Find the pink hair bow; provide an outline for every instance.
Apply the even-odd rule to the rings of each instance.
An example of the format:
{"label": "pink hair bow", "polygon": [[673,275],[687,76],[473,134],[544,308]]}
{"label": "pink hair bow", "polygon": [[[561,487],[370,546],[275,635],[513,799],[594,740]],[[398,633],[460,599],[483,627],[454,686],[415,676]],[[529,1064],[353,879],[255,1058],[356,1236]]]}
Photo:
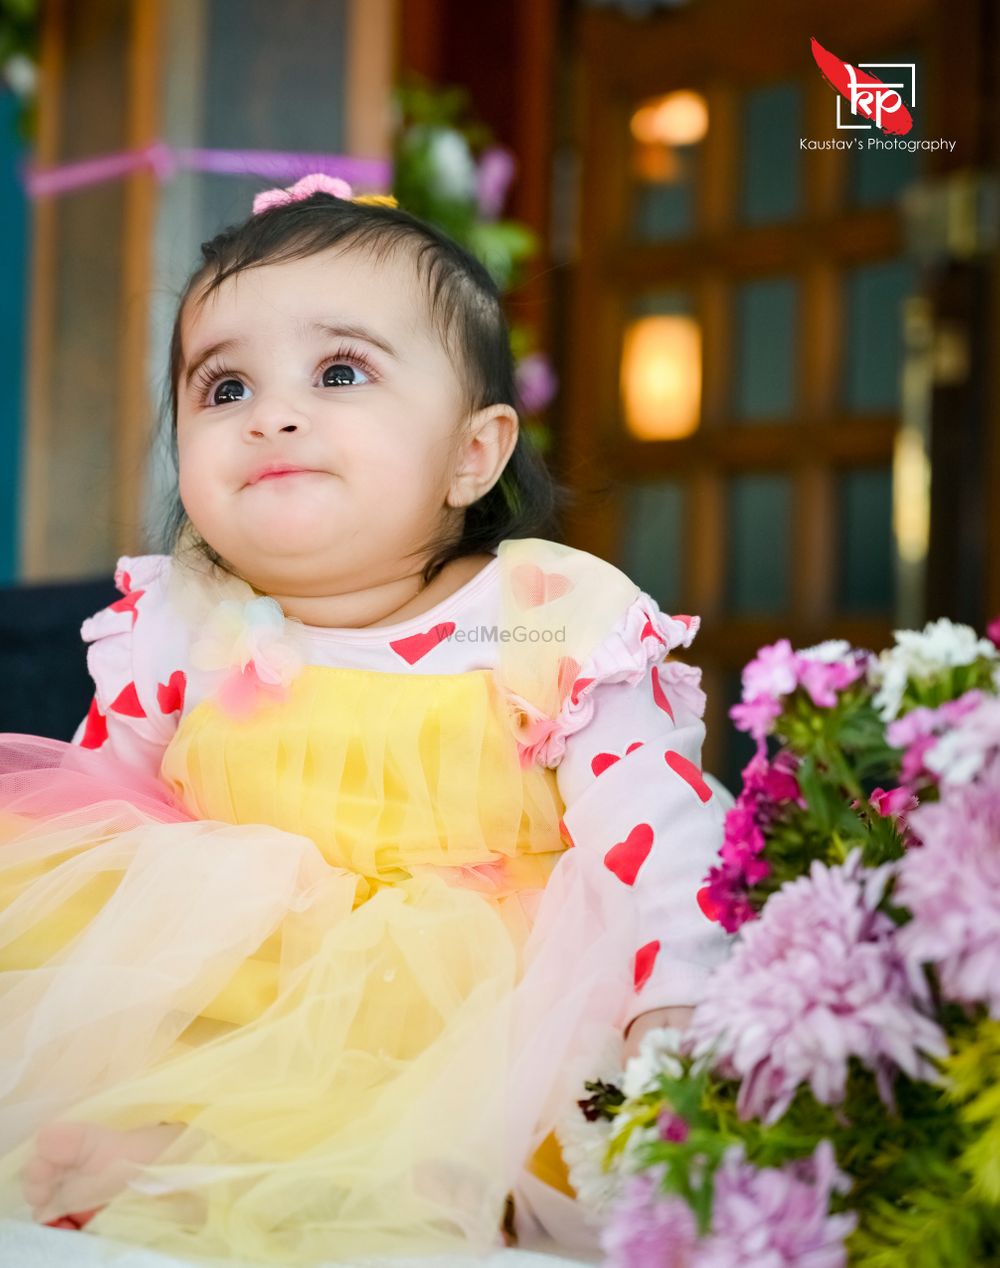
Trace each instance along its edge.
{"label": "pink hair bow", "polygon": [[345,200],[350,200],[354,194],[351,187],[345,180],[320,173],[313,173],[303,177],[290,187],[285,188],[279,187],[257,194],[253,201],[253,214],[258,214],[270,208],[305,199],[318,192],[323,192]]}

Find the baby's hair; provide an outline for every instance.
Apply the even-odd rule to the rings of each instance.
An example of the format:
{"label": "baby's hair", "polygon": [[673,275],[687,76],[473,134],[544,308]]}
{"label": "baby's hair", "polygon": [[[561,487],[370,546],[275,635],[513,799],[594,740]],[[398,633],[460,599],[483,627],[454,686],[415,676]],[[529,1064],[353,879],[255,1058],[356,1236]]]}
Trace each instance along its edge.
{"label": "baby's hair", "polygon": [[[429,316],[436,333],[457,367],[468,412],[504,403],[523,413],[516,385],[509,330],[497,285],[483,264],[445,233],[396,206],[358,203],[320,191],[308,197],[271,208],[224,230],[201,247],[203,259],[187,281],[179,299],[171,340],[166,408],[169,413],[172,463],[178,468],[177,433],[178,385],[183,366],[181,320],[188,301],[202,302],[228,278],[252,267],[305,258],[335,247],[364,250],[379,262],[403,249],[410,252],[427,297]],[[431,551],[422,573],[426,585],[453,559],[493,550],[506,538],[556,535],[557,516],[573,498],[569,490],[555,481],[530,437],[522,429],[501,477],[483,497],[466,507],[461,535],[442,535],[416,549]],[[226,571],[233,569],[196,533],[189,521],[177,491],[167,513],[164,528],[167,548],[175,552],[183,543]]]}

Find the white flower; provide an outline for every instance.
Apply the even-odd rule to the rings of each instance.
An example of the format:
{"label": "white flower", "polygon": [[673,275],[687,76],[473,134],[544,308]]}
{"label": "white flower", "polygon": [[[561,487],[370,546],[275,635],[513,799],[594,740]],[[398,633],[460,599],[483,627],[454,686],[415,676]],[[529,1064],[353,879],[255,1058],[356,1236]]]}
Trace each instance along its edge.
{"label": "white flower", "polygon": [[576,1101],[586,1099],[589,1094],[583,1085],[585,1080],[598,1081],[622,1087],[621,1040],[618,1036],[609,1042],[596,1060],[588,1059],[586,1076],[579,1076],[579,1093],[572,1105],[556,1123],[554,1129],[574,1189],[586,1222],[595,1227],[600,1227],[608,1211],[618,1197],[623,1180],[618,1166],[605,1171],[603,1162],[610,1140],[619,1125],[618,1120],[599,1119],[592,1122],[585,1118]]}
{"label": "white flower", "polygon": [[647,1031],[641,1040],[638,1054],[629,1060],[626,1066],[623,1085],[623,1090],[627,1098],[637,1097],[653,1087],[658,1076],[664,1074],[677,1079],[684,1073],[678,1057],[682,1035],[678,1029],[671,1027],[663,1027]]}
{"label": "white flower", "polygon": [[882,720],[888,722],[898,716],[907,681],[930,678],[952,667],[972,664],[979,659],[998,660],[998,650],[990,640],[978,637],[974,628],[944,618],[926,625],[923,631],[903,630],[895,632],[896,646],[883,652],[870,664],[870,681],[879,688],[873,700]]}
{"label": "white flower", "polygon": [[38,68],[30,58],[23,54],[18,53],[13,55],[4,63],[2,68],[3,76],[11,90],[20,98],[27,99],[35,94],[38,77]]}
{"label": "white flower", "polygon": [[939,738],[924,756],[924,764],[946,784],[967,784],[976,778],[992,755],[1000,749],[1000,699],[988,696]]}
{"label": "white flower", "polygon": [[799,650],[797,654],[803,658],[820,661],[827,664],[838,663],[854,665],[854,652],[851,644],[846,640],[827,640],[808,648]]}
{"label": "white flower", "polygon": [[474,196],[476,185],[476,166],[465,138],[459,133],[450,129],[439,128],[433,130],[430,139],[430,154],[437,191],[447,197],[456,198],[468,198]]}

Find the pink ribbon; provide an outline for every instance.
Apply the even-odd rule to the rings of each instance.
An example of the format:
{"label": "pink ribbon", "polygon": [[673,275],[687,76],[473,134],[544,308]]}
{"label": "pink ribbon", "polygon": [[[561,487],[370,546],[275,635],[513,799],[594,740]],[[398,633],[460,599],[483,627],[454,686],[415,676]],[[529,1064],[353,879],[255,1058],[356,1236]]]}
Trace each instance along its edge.
{"label": "pink ribbon", "polygon": [[280,182],[292,182],[307,174],[319,172],[345,180],[354,188],[361,187],[377,192],[386,192],[391,188],[392,166],[388,160],[359,158],[353,156],[256,150],[231,150],[173,147],[161,141],[156,141],[144,147],[40,169],[29,164],[22,165],[22,179],[29,195],[33,198],[56,195],[123,177],[148,167],[161,182],[171,179],[179,169],[221,174],[255,176]]}

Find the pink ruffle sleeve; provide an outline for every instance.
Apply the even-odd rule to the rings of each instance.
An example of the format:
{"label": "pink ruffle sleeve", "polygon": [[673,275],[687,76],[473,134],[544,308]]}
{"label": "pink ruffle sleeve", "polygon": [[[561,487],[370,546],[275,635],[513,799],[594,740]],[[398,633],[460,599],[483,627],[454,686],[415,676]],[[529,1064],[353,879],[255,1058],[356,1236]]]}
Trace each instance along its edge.
{"label": "pink ruffle sleeve", "polygon": [[164,750],[174,734],[184,706],[187,675],[171,635],[174,625],[165,609],[165,578],[171,562],[166,555],[121,556],[115,569],[115,583],[122,597],[82,622],[81,636],[88,645],[87,664],[96,689],[90,708],[74,734],[72,742],[83,747],[108,751],[117,759],[157,777]]}
{"label": "pink ruffle sleeve", "polygon": [[723,835],[725,790],[702,772],[705,700],[699,667],[665,659],[674,649],[689,647],[699,629],[699,617],[666,615],[648,594],[640,592],[611,630],[580,665],[555,716],[547,717],[523,698],[513,697],[512,706],[525,713],[519,728],[521,759],[555,768],[564,809],[563,833],[572,846],[601,860],[605,885],[630,891],[635,907],[635,942],[631,966],[632,998],[625,1017],[625,1029],[642,1013],[665,1006],[697,1004],[711,971],[728,956],[732,940],[711,916],[703,879],[716,858]]}

